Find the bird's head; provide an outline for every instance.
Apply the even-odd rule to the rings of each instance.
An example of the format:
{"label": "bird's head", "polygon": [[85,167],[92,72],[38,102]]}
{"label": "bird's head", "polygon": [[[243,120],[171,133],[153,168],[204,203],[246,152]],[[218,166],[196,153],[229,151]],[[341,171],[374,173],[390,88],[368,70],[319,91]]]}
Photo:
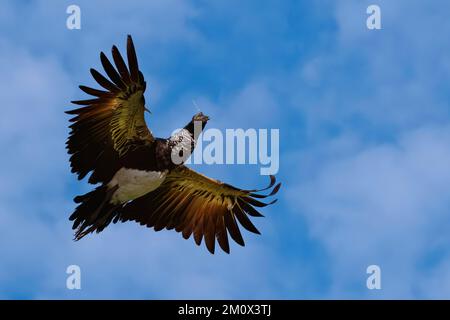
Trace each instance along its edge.
{"label": "bird's head", "polygon": [[193,116],[191,121],[184,127],[191,135],[196,140],[205,127],[209,119],[209,117],[205,115],[201,112],[199,112]]}
{"label": "bird's head", "polygon": [[196,114],[192,117],[192,121],[195,122],[197,121],[203,123],[201,124],[206,124],[210,118],[202,113],[203,112],[200,112]]}

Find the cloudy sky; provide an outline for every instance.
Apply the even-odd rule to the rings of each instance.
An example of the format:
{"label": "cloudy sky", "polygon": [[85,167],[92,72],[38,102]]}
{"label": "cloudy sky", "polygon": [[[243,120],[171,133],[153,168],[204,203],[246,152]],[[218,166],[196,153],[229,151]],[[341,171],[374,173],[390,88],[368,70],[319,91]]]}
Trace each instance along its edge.
{"label": "cloudy sky", "polygon": [[[44,299],[115,298],[239,298],[246,299],[363,298],[450,298],[450,61],[449,18],[450,3],[443,1],[371,0],[313,1],[205,1],[163,0],[141,1],[2,1],[0,13],[0,93],[2,102],[0,124],[0,266],[0,298]],[[69,101],[85,97],[77,88],[78,84],[94,85],[88,71],[90,67],[100,68],[99,51],[109,52],[113,43],[124,49],[127,34],[133,35],[141,68],[148,82],[147,100],[153,114],[146,119],[156,135],[165,137],[196,113],[192,100],[212,119],[207,126],[219,128],[280,128],[280,170],[277,178],[283,182],[278,203],[263,210],[266,217],[255,221],[263,236],[245,233],[246,247],[232,246],[230,256],[220,252],[214,256],[172,231],[155,232],[132,223],[113,225],[100,234],[75,242],[68,217],[75,207],[71,198],[92,188],[70,173],[65,147],[68,117],[62,112],[71,108]],[[259,176],[259,165],[198,166],[194,169],[245,188],[267,184],[267,177]],[[82,269],[82,290],[66,289],[66,267],[74,263]],[[71,3],[81,7],[81,30],[66,29],[66,9]],[[366,8],[372,3],[381,7],[382,30],[368,30]],[[366,289],[366,267],[375,264],[381,267],[381,290]]]}

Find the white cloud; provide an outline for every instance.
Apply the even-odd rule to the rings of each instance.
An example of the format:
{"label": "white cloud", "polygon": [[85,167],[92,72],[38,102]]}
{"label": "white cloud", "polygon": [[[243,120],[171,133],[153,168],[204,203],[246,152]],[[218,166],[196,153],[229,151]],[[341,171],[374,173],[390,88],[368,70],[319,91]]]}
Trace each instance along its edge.
{"label": "white cloud", "polygon": [[450,26],[445,11],[438,5],[428,6],[424,3],[405,1],[381,1],[377,3],[381,8],[383,30],[368,30],[364,21],[367,17],[366,10],[371,1],[346,1],[334,5],[336,24],[335,39],[329,50],[320,53],[305,61],[300,61],[297,67],[285,82],[290,83],[291,103],[300,115],[305,116],[309,131],[312,135],[327,128],[342,130],[359,130],[363,132],[383,131],[387,135],[403,130],[409,130],[427,124],[441,122],[449,117],[449,110],[445,98],[439,93],[450,78],[447,53],[450,49],[449,42],[436,41],[433,36],[437,30],[448,30]]}
{"label": "white cloud", "polygon": [[[370,32],[365,25],[365,10],[370,1],[346,1],[335,5],[337,28],[335,45],[329,50],[300,63],[288,78],[292,84],[290,99],[292,108],[306,120],[305,141],[301,151],[291,151],[284,161],[298,168],[287,201],[301,201],[292,211],[306,218],[311,236],[322,244],[328,253],[331,284],[327,296],[335,298],[351,297],[356,298],[413,298],[446,297],[449,293],[439,285],[440,276],[444,284],[448,276],[442,272],[450,259],[449,251],[441,249],[448,246],[450,239],[447,235],[448,218],[450,169],[450,137],[448,100],[442,93],[450,79],[447,54],[449,47],[447,42],[435,41],[434,33],[450,28],[445,12],[440,5],[428,7],[418,2],[398,1],[380,1],[383,30]],[[366,267],[371,264],[380,264],[383,276],[383,291],[371,292],[365,288]],[[298,91],[299,83],[303,89]]]}
{"label": "white cloud", "polygon": [[[383,282],[383,297],[411,298],[428,296],[426,288],[418,292],[414,291],[424,276],[416,267],[434,247],[432,230],[441,224],[449,221],[446,209],[450,203],[450,190],[447,186],[450,179],[450,144],[450,126],[437,128],[425,128],[404,134],[396,143],[371,146],[357,151],[350,150],[345,156],[314,159],[322,164],[314,175],[289,191],[291,202],[300,199],[298,210],[304,215],[309,223],[312,236],[321,240],[325,246],[331,258],[330,268],[333,272],[333,286],[329,296],[338,297],[348,296],[355,297],[370,297],[369,292],[365,288],[365,268],[371,264],[379,264],[384,275]],[[448,245],[450,237],[445,236],[444,240]]]}

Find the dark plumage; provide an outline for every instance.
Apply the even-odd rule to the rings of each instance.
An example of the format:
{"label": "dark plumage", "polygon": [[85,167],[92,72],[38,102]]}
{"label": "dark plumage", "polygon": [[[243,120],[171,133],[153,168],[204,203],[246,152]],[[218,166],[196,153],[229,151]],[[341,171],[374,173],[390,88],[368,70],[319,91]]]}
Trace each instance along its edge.
{"label": "dark plumage", "polygon": [[[186,167],[183,163],[195,146],[197,129],[203,130],[209,118],[201,113],[196,114],[181,131],[167,139],[155,138],[146,125],[144,115],[146,111],[144,93],[147,85],[140,71],[132,38],[127,36],[127,65],[116,46],[111,47],[115,68],[102,51],[100,59],[108,79],[92,68],[91,75],[104,90],[80,86],[81,90],[94,98],[72,102],[83,107],[66,112],[74,117],[70,119],[71,129],[67,145],[72,172],[82,179],[90,172],[89,183],[100,185],[90,193],[73,198],[78,205],[71,217],[76,241],[93,231],[100,232],[112,222],[133,220],[156,230],[175,229],[187,239],[192,235],[198,245],[204,239],[209,252],[214,253],[216,240],[225,252],[229,252],[228,233],[239,245],[245,245],[238,224],[251,232],[260,233],[247,216],[263,216],[254,208],[269,205],[258,200],[273,195],[279,190],[280,184],[275,185],[275,178],[271,175],[271,184],[265,189],[273,189],[268,195],[261,195],[258,190],[243,190],[202,175]],[[182,160],[174,162],[174,156]]]}

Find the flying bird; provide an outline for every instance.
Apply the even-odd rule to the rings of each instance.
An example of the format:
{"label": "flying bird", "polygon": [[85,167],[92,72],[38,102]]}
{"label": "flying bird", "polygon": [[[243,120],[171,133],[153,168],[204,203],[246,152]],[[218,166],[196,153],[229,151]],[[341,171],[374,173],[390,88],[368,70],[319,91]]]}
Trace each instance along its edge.
{"label": "flying bird", "polygon": [[[96,89],[84,86],[78,87],[93,98],[71,102],[82,107],[65,112],[72,115],[69,135],[66,145],[70,158],[71,171],[81,180],[89,174],[88,183],[99,185],[92,191],[73,199],[78,205],[70,217],[75,231],[75,241],[93,232],[100,232],[112,222],[123,222],[132,220],[157,231],[174,229],[187,239],[192,235],[197,245],[204,241],[208,250],[214,254],[216,241],[225,252],[230,253],[228,234],[236,243],[245,246],[239,225],[253,233],[260,234],[249,218],[262,216],[254,207],[264,207],[276,201],[265,203],[259,200],[274,195],[279,189],[281,184],[276,184],[275,177],[271,176],[268,188],[257,190],[244,190],[205,176],[190,169],[183,164],[195,146],[199,134],[210,119],[201,112],[195,114],[185,127],[167,139],[154,137],[145,122],[144,113],[147,109],[144,96],[146,85],[143,74],[139,69],[134,45],[131,36],[127,36],[127,65],[116,46],[112,46],[112,57],[115,67],[102,51],[99,57],[107,77],[94,69],[90,69],[92,76],[103,89]],[[264,190],[269,190],[267,194],[260,194]]]}

